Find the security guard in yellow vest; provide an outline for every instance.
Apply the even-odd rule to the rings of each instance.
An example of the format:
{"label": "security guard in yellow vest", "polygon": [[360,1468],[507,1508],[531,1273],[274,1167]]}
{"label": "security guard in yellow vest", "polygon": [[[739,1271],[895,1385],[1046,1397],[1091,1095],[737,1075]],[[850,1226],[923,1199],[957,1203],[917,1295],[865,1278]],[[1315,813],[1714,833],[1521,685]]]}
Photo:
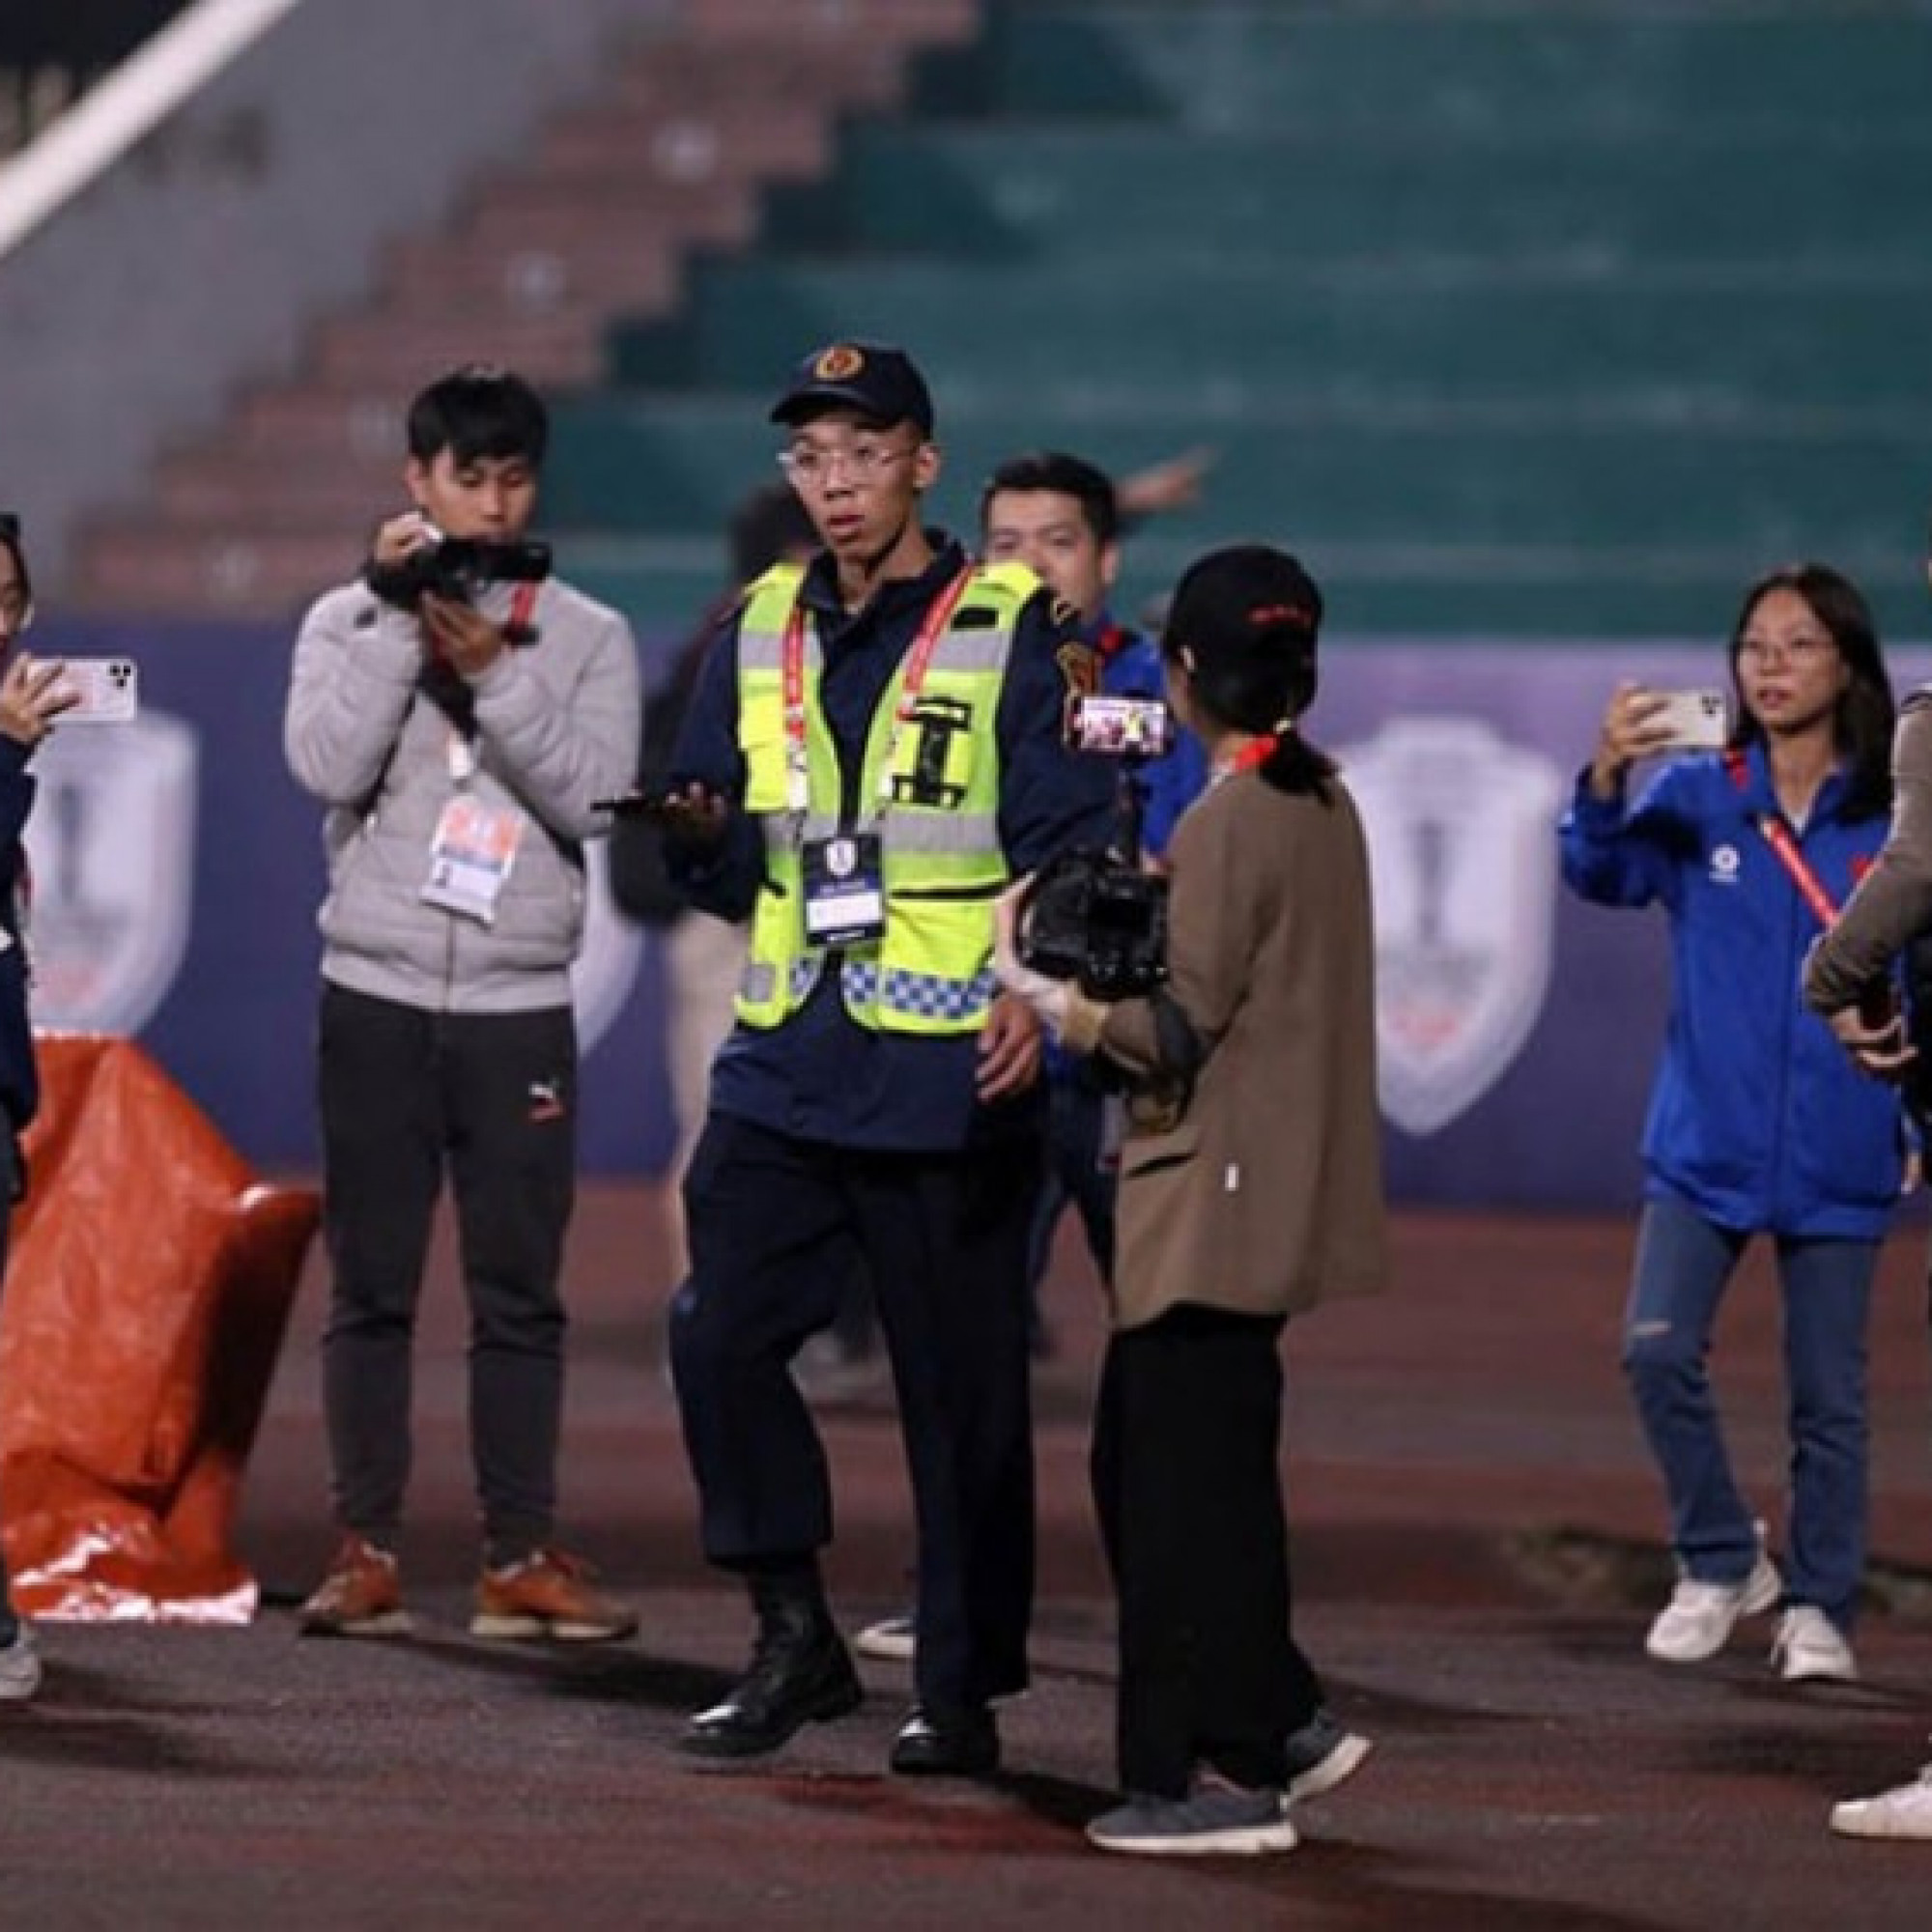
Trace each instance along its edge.
{"label": "security guard in yellow vest", "polygon": [[1065,613],[1021,566],[980,568],[919,515],[940,465],[926,383],[900,350],[852,341],[809,356],[772,413],[789,438],[781,459],[825,545],[813,561],[760,578],[723,627],[693,696],[662,810],[671,870],[698,906],[752,925],[736,1028],[714,1064],[709,1116],[684,1185],[693,1272],[672,1307],[671,1359],[710,1561],[746,1577],[760,1626],[751,1669],[723,1701],[692,1719],[681,1743],[702,1757],[747,1757],[777,1749],[805,1723],[851,1711],[862,1694],[818,1577],[832,1512],[822,1446],[787,1367],[800,1345],[833,1317],[842,1258],[861,1256],[876,1292],[900,1400],[919,1530],[917,1696],[891,1757],[901,1774],[986,1775],[999,1761],[991,1702],[1023,1688],[1034,1565],[1025,1251],[1041,1159],[1037,1033],[991,980],[992,903],[1005,883],[1069,844],[1104,838],[1111,773],[1063,747],[1063,704],[1091,669]]}

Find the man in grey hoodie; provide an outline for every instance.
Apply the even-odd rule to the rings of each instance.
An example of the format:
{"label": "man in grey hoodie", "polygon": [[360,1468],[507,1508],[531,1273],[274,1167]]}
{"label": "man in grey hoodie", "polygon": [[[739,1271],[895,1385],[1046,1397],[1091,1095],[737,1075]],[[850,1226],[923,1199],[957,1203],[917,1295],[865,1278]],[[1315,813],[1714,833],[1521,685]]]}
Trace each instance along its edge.
{"label": "man in grey hoodie", "polygon": [[[334,1283],[325,1344],[325,1394],[340,1547],[302,1616],[310,1632],[376,1636],[408,1631],[396,1554],[409,1464],[412,1336],[432,1216],[446,1168],[453,1191],[471,1322],[469,1422],[485,1545],[471,1631],[484,1636],[597,1639],[629,1634],[636,1616],[593,1588],[587,1567],[553,1545],[565,1317],[558,1291],[561,1248],[574,1199],[576,1047],[568,973],[582,937],[585,840],[609,828],[596,803],[626,788],[639,737],[637,646],[622,617],[549,576],[523,540],[534,513],[548,427],[543,403],[525,381],[502,370],[469,367],[432,384],[411,405],[405,480],[414,508],[382,525],[362,578],[325,594],[306,615],[297,643],[285,723],[285,751],[296,779],[327,806],[319,1071],[325,1168],[325,1234]],[[482,546],[462,577],[446,568],[466,543]]]}

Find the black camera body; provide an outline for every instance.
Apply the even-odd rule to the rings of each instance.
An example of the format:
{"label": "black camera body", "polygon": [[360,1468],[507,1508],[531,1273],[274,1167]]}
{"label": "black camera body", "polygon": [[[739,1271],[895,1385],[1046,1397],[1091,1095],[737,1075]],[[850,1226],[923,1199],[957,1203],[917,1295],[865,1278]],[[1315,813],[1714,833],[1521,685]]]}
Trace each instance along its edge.
{"label": "black camera body", "polygon": [[1021,903],[1019,952],[1024,963],[1050,978],[1076,981],[1087,996],[1107,1003],[1151,992],[1165,980],[1168,916],[1168,882],[1110,850],[1075,850],[1057,856],[1037,873]]}
{"label": "black camera body", "polygon": [[390,564],[369,564],[363,576],[370,589],[384,601],[403,610],[414,611],[425,594],[462,603],[474,603],[479,593],[493,582],[541,582],[551,575],[553,558],[548,543],[525,540],[502,542],[478,538],[438,537]]}
{"label": "black camera body", "polygon": [[1079,849],[1060,855],[1040,868],[1020,900],[1016,948],[1024,964],[1052,979],[1074,981],[1090,997],[1106,1003],[1147,994],[1167,978],[1168,881],[1146,870],[1141,859],[1146,789],[1138,772],[1143,761],[1167,750],[1171,738],[1165,708],[1154,698],[1075,698],[1066,709],[1065,737],[1073,748],[1121,761],[1117,839],[1104,849]]}

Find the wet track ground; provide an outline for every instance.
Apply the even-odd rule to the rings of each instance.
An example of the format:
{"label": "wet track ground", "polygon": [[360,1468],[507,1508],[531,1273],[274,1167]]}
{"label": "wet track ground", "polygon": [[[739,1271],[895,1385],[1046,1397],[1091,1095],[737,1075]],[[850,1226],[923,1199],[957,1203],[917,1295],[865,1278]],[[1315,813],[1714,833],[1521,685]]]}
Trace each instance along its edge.
{"label": "wet track ground", "polygon": [[[1905,1776],[1932,1750],[1932,1452],[1921,1229],[1901,1234],[1888,1257],[1874,1348],[1878,1566],[1857,1689],[1787,1690],[1766,1668],[1771,1621],[1756,1620],[1714,1665],[1671,1671],[1641,1657],[1642,1625],[1667,1583],[1656,1494],[1613,1363],[1629,1231],[1622,1223],[1405,1216],[1397,1293],[1314,1317],[1291,1342],[1290,1469],[1300,1628],[1342,1713],[1379,1747],[1354,1782],[1306,1810],[1302,1848],[1277,1861],[1112,1860],[1086,1848],[1078,1826],[1111,1795],[1109,1605],[1084,1495],[1085,1411],[1100,1332],[1082,1261],[1069,1239],[1050,1295],[1062,1349],[1038,1374],[1042,1559],[1035,1690],[1005,1713],[1008,1774],[988,1787],[897,1781],[883,1761],[907,1697],[903,1666],[866,1662],[867,1707],[752,1770],[694,1770],[670,1748],[680,1720],[742,1660],[749,1629],[740,1602],[698,1564],[676,1419],[659,1369],[656,1203],[644,1189],[591,1188],[582,1204],[570,1272],[576,1319],[565,1490],[570,1535],[642,1609],[635,1643],[572,1651],[476,1643],[462,1632],[475,1555],[467,1469],[460,1310],[444,1253],[425,1314],[407,1582],[422,1634],[389,1644],[298,1639],[291,1610],[327,1550],[315,1348],[323,1282],[311,1271],[252,1469],[242,1535],[270,1601],[248,1631],[45,1627],[48,1685],[37,1706],[0,1715],[0,1927],[960,1925],[1492,1929],[1922,1927],[1932,1920],[1932,1847],[1836,1842],[1824,1829],[1831,1800]],[[906,1503],[890,1400],[877,1386],[852,1389],[827,1417],[841,1520],[830,1574],[847,1626],[896,1606],[906,1548]],[[1776,1527],[1782,1456],[1775,1295],[1754,1264],[1727,1311],[1720,1370],[1740,1466]]]}

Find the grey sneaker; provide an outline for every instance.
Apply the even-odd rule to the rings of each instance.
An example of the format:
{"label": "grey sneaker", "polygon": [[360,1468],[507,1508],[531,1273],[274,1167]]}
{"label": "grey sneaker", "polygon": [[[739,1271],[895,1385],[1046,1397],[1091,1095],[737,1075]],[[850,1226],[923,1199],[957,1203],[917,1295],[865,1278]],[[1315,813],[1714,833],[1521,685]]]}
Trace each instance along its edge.
{"label": "grey sneaker", "polygon": [[1200,1788],[1184,1800],[1171,1800],[1130,1795],[1127,1803],[1094,1819],[1087,1828],[1088,1839],[1102,1850],[1151,1856],[1252,1855],[1289,1852],[1299,1842],[1295,1829],[1285,1813],[1283,1795],[1271,1790],[1240,1790],[1217,1786]]}
{"label": "grey sneaker", "polygon": [[1292,1734],[1286,1745],[1287,1781],[1283,1802],[1287,1804],[1314,1798],[1337,1788],[1359,1769],[1374,1747],[1366,1736],[1347,1731],[1324,1707],[1309,1722]]}
{"label": "grey sneaker", "polygon": [[862,1628],[854,1640],[854,1646],[859,1653],[873,1658],[903,1662],[911,1662],[916,1654],[917,1636],[915,1619],[908,1613],[876,1621]]}
{"label": "grey sneaker", "polygon": [[0,1648],[0,1702],[26,1702],[34,1696],[42,1683],[43,1667],[31,1628],[21,1620],[12,1641]]}

